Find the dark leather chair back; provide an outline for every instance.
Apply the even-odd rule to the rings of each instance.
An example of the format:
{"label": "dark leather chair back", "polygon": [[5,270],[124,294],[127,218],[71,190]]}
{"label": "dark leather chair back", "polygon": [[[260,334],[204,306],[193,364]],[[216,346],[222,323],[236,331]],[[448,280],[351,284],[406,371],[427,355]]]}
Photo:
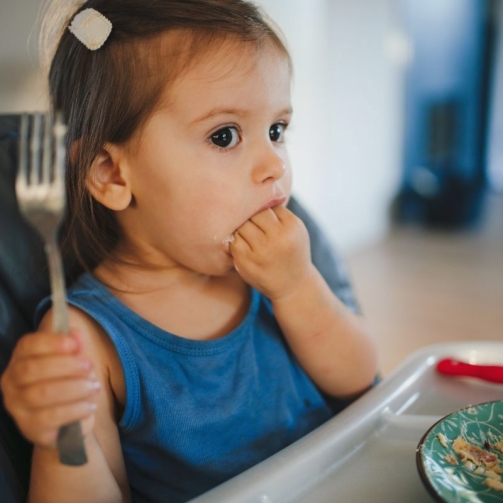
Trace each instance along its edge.
{"label": "dark leather chair back", "polygon": [[[38,301],[48,293],[48,283],[46,265],[42,243],[36,233],[24,221],[19,213],[15,197],[14,187],[17,161],[17,141],[19,116],[0,116],[0,374],[5,369],[17,340],[22,334],[33,330],[33,313]],[[2,406],[0,410],[0,492],[2,501],[13,502],[24,501],[28,483],[31,447],[22,437]]]}

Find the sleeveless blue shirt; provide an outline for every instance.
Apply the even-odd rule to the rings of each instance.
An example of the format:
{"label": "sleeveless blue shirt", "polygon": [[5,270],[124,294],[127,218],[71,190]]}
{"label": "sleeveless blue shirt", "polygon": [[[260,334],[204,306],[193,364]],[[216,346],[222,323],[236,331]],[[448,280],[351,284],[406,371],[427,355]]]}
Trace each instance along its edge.
{"label": "sleeveless blue shirt", "polygon": [[[88,314],[99,323],[113,342],[122,365],[126,388],[125,410],[118,425],[125,464],[134,502],[165,502],[176,503],[188,501],[249,468],[287,446],[329,419],[334,414],[320,392],[300,366],[289,348],[275,319],[270,301],[259,292],[252,289],[251,303],[246,317],[238,327],[219,339],[206,341],[189,340],[164,331],[136,314],[117,299],[93,276],[85,274],[69,290],[68,301]],[[50,305],[47,298],[38,315]]]}

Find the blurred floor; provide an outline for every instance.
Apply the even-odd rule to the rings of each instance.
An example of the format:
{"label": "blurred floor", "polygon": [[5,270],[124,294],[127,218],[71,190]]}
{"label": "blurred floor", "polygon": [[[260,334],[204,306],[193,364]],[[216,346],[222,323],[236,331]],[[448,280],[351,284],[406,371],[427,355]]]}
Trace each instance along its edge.
{"label": "blurred floor", "polygon": [[387,375],[409,355],[423,346],[441,342],[477,340],[503,340],[503,196],[490,195],[487,200],[483,221],[477,229],[445,232],[410,228],[396,228],[381,242],[348,258],[348,262],[358,297],[378,342],[379,354],[383,375]]}

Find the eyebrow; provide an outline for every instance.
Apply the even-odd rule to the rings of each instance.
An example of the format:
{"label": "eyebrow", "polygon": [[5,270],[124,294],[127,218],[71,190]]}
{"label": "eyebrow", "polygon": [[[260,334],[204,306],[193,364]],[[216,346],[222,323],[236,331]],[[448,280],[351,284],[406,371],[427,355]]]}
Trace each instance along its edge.
{"label": "eyebrow", "polygon": [[[250,111],[248,110],[236,108],[216,108],[191,122],[191,126],[197,124],[218,116],[225,115],[235,115],[243,117],[250,115]],[[281,110],[277,115],[279,116],[286,115],[290,115],[294,112],[291,107]]]}

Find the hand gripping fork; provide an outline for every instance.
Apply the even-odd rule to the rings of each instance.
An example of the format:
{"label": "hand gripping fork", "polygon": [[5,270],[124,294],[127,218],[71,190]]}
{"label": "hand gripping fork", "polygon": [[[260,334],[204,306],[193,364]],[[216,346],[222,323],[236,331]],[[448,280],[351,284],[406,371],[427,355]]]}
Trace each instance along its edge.
{"label": "hand gripping fork", "polygon": [[[31,115],[25,114],[21,115],[18,172],[16,182],[16,194],[21,212],[27,221],[37,230],[44,240],[49,267],[53,312],[53,332],[68,334],[69,328],[65,282],[61,257],[57,242],[57,232],[62,219],[65,207],[65,161],[66,152],[65,145],[66,127],[63,123],[59,114],[53,119],[50,113],[45,114],[37,113]],[[57,444],[60,462],[66,465],[77,466],[86,464],[87,458],[83,442],[80,421],[61,427],[58,434]]]}

